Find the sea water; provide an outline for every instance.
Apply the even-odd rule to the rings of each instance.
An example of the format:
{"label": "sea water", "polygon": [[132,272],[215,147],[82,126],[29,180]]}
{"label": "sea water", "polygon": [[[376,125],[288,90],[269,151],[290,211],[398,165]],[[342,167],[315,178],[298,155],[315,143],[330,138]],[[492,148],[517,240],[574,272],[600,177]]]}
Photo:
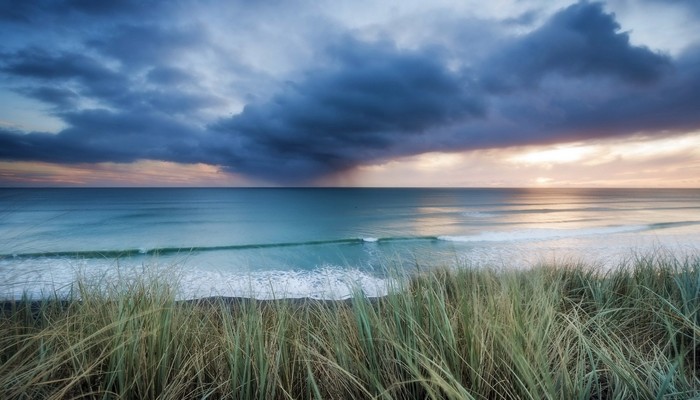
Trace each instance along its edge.
{"label": "sea water", "polygon": [[0,189],[0,296],[8,297],[53,295],[70,292],[78,275],[108,283],[125,275],[152,272],[177,275],[179,298],[222,296],[344,298],[360,292],[372,296],[384,294],[396,275],[438,267],[466,267],[527,268],[540,263],[582,261],[605,269],[635,257],[665,250],[676,255],[697,254],[700,246],[700,189],[429,189],[228,188],[222,189],[83,188],[79,189]]}

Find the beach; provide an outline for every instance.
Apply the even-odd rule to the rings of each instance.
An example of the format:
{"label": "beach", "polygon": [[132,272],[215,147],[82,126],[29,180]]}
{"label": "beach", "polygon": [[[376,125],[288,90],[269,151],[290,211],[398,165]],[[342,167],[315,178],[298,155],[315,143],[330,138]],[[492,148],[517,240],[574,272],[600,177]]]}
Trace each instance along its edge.
{"label": "beach", "polygon": [[455,398],[689,398],[700,394],[700,261],[697,250],[700,209],[699,190],[365,189],[35,189],[2,191],[3,218],[0,269],[4,297],[0,311],[0,398],[229,398],[236,399]]}
{"label": "beach", "polygon": [[700,235],[700,191],[692,189],[317,189],[83,189],[3,189],[0,193],[0,279],[4,283],[0,295],[10,298],[68,293],[79,276],[108,281],[122,275],[139,276],[146,267],[161,274],[179,276],[179,299],[214,296],[267,298],[296,297],[340,299],[350,297],[358,289],[369,296],[382,296],[396,275],[414,273],[418,264],[421,268],[454,267],[528,268],[542,262],[580,260],[606,269],[639,254],[647,254],[664,249],[678,255],[695,253]]}

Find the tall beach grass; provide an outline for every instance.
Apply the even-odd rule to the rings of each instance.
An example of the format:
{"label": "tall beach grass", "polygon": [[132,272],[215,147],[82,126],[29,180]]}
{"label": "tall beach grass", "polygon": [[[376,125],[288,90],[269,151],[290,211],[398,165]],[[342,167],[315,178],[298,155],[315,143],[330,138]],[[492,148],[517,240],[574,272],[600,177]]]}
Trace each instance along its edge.
{"label": "tall beach grass", "polygon": [[0,317],[0,399],[131,399],[138,398],[161,399],[343,399],[352,398],[403,399],[444,398],[467,399],[683,399],[700,396],[700,257],[645,256],[605,272],[577,263],[542,265],[528,270],[486,269],[428,270],[396,285],[384,298],[369,299],[360,294],[347,301],[262,301],[218,298],[195,302],[175,301],[175,283],[162,277],[127,279],[108,287],[79,282],[74,299],[6,302]]}

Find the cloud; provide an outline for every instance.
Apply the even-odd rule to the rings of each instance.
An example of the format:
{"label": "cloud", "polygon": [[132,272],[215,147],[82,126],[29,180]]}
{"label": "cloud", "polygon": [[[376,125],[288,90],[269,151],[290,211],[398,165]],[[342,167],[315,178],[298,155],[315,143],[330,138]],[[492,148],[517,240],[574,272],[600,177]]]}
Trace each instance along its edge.
{"label": "cloud", "polygon": [[92,58],[76,52],[66,52],[52,53],[46,50],[37,48],[29,48],[9,55],[2,67],[3,72],[17,76],[47,80],[62,79],[74,79],[94,81],[101,81],[115,78],[115,74]]}
{"label": "cloud", "polygon": [[631,90],[624,92],[618,93],[599,103],[597,107],[586,110],[581,110],[571,116],[568,123],[582,132],[593,131],[597,130],[604,135],[616,133],[621,134],[632,132],[645,132],[650,133],[662,131],[679,133],[697,129],[700,125],[700,116],[695,110],[700,109],[700,72],[697,65],[700,60],[700,52],[695,49],[679,58],[676,64],[674,73],[652,91],[639,91]]}
{"label": "cloud", "polygon": [[147,2],[136,0],[124,0],[111,2],[109,1],[106,2],[86,0],[64,0],[54,2],[53,10],[69,13],[77,12],[92,16],[114,16],[114,14],[124,14],[133,12],[137,10],[144,10],[156,7],[163,2],[155,1]]}
{"label": "cloud", "polygon": [[150,69],[146,76],[148,82],[159,85],[176,85],[189,83],[194,80],[194,77],[186,71],[176,67],[160,66],[155,66],[154,68]]}
{"label": "cloud", "polygon": [[[82,96],[113,105],[123,102],[125,93],[129,91],[129,83],[128,78],[109,68],[93,58],[80,53],[63,51],[54,53],[43,49],[31,48],[18,51],[7,56],[5,63],[1,66],[0,70],[8,75],[25,79],[29,84],[33,83],[47,88],[50,84],[54,91],[59,90],[67,85],[74,85]],[[55,97],[39,96],[41,100],[52,102],[58,100],[59,105],[65,100]]]}
{"label": "cloud", "polygon": [[577,78],[592,76],[609,76],[630,84],[648,84],[658,79],[670,64],[670,60],[665,56],[655,53],[644,47],[632,46],[627,33],[619,32],[620,26],[611,14],[606,14],[599,3],[579,2],[557,13],[540,28],[526,36],[506,46],[487,62],[487,69],[482,78],[486,88],[499,91],[535,86],[547,75],[555,73],[568,77]]}
{"label": "cloud", "polygon": [[136,0],[106,1],[78,0],[35,0],[31,1],[0,1],[0,20],[4,20],[17,23],[32,23],[45,18],[52,18],[79,15],[92,18],[99,17],[113,18],[116,16],[140,13],[148,11],[153,11],[165,2],[157,1],[151,1],[147,2]]}
{"label": "cloud", "polygon": [[28,97],[33,98],[52,105],[59,110],[64,109],[71,109],[75,107],[79,97],[79,95],[70,89],[57,86],[39,86],[37,87],[29,87],[18,90],[21,93]]}
{"label": "cloud", "polygon": [[[581,1],[546,17],[539,11],[521,14],[522,18],[493,24],[489,29],[497,39],[485,40],[488,46],[468,44],[456,47],[465,37],[479,38],[478,28],[454,30],[460,40],[450,40],[448,31],[434,44],[427,35],[416,46],[403,46],[386,32],[373,36],[323,25],[323,38],[303,43],[315,57],[315,64],[273,78],[245,65],[234,45],[222,46],[204,25],[162,15],[145,13],[138,2],[113,10],[81,1],[51,3],[62,10],[54,18],[92,15],[107,19],[112,11],[118,16],[102,29],[74,28],[84,36],[71,46],[27,45],[1,51],[0,74],[10,89],[49,105],[49,112],[67,126],[59,132],[22,132],[0,128],[0,160],[40,161],[69,164],[153,160],[182,163],[209,163],[250,177],[285,183],[302,183],[376,162],[434,151],[457,151],[630,135],[642,132],[656,135],[700,129],[700,48],[692,48],[674,58],[632,43],[617,21],[601,4]],[[49,18],[33,8],[17,11],[26,19]],[[249,98],[243,110],[225,113],[220,110]],[[264,54],[265,42],[246,47],[254,54]],[[525,30],[512,35],[514,23]]]}
{"label": "cloud", "polygon": [[[126,71],[111,68],[97,58],[73,52],[63,52],[53,53],[40,49],[26,49],[9,55],[6,62],[0,68],[6,74],[27,79],[42,85],[32,89],[24,87],[17,90],[29,96],[60,107],[76,101],[78,97],[100,102],[104,105],[132,112],[143,112],[144,108],[170,114],[181,112],[193,113],[200,109],[218,104],[221,101],[214,96],[203,93],[193,93],[178,89],[148,88],[138,85],[139,76]],[[173,84],[176,79],[180,83],[195,82],[196,78],[177,69],[164,66],[158,66],[149,71],[147,80],[162,85]],[[71,90],[65,86],[72,86]]]}
{"label": "cloud", "polygon": [[105,55],[117,59],[130,68],[147,66],[160,63],[164,60],[168,60],[187,53],[187,50],[207,45],[206,35],[203,30],[195,26],[179,27],[165,27],[154,25],[122,25],[102,38],[89,40],[86,44]]}
{"label": "cloud", "polygon": [[200,133],[197,128],[160,115],[152,114],[131,115],[100,109],[93,109],[85,111],[62,113],[61,118],[71,126],[57,134],[41,132],[23,133],[0,128],[0,159],[31,161],[29,160],[59,163],[122,162],[132,162],[138,160],[156,160],[195,163],[202,159],[197,138]]}
{"label": "cloud", "polygon": [[329,50],[333,64],[315,71],[310,71],[298,82],[290,84],[267,103],[249,105],[238,115],[213,125],[212,129],[221,133],[221,140],[228,145],[228,152],[222,151],[223,161],[229,161],[233,169],[270,179],[303,180],[353,167],[359,163],[392,153],[393,149],[407,137],[427,134],[430,129],[482,117],[485,108],[466,80],[447,69],[428,52],[418,53],[400,51],[389,43],[369,43],[347,39]]}
{"label": "cloud", "polygon": [[25,23],[30,22],[30,16],[36,12],[41,7],[34,2],[20,2],[2,1],[0,4],[0,19],[8,22]]}

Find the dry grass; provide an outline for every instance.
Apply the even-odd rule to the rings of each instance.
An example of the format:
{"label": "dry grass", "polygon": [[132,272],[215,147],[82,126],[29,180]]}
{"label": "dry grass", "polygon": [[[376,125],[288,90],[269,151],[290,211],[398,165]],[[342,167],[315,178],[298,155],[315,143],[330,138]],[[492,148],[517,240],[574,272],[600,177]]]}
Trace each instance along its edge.
{"label": "dry grass", "polygon": [[377,301],[357,296],[350,302],[213,302],[201,303],[175,302],[172,283],[155,278],[116,283],[106,290],[81,283],[75,300],[46,299],[40,302],[19,302],[2,314],[0,321],[0,399],[133,398],[166,399],[250,399],[345,398],[574,399],[688,398],[700,395],[700,257],[678,260],[668,256],[642,258],[603,274],[581,265],[552,265],[517,271],[473,270],[436,270],[416,276]]}

